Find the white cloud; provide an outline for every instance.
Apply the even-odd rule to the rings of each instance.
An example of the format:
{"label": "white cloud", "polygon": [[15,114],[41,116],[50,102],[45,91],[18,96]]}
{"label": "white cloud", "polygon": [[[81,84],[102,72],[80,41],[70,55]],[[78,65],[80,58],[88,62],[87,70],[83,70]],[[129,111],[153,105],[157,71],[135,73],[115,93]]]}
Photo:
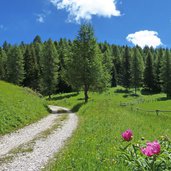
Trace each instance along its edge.
{"label": "white cloud", "polygon": [[115,16],[119,16],[121,15],[119,10],[117,10],[116,5],[116,0],[48,0],[58,9],[66,9],[66,11],[70,13],[69,14],[68,20],[71,21],[75,21],[79,23],[81,19],[85,20],[89,20],[91,19],[93,15],[101,16],[111,18],[109,17]]}
{"label": "white cloud", "polygon": [[130,34],[126,37],[127,41],[128,41],[134,44],[134,45],[138,45],[143,48],[146,46],[152,47],[151,46],[155,48],[158,46],[162,45],[161,39],[158,36],[158,32],[155,31],[143,30],[141,31],[140,31]]}
{"label": "white cloud", "polygon": [[36,19],[36,21],[40,23],[45,23],[45,18],[52,13],[51,12],[50,10],[42,10],[42,13],[36,14],[35,13]]}
{"label": "white cloud", "polygon": [[8,29],[2,24],[0,24],[0,30],[5,31]]}
{"label": "white cloud", "polygon": [[37,14],[36,17],[37,15],[36,21],[40,23],[44,23],[45,21],[45,17],[47,17],[43,14]]}

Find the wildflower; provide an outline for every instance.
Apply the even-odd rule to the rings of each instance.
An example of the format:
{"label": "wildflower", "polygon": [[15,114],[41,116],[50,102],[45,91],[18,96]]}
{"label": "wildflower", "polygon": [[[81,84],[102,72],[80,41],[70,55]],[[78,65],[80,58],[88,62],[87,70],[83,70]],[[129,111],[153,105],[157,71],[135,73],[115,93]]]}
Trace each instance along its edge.
{"label": "wildflower", "polygon": [[122,136],[125,141],[129,141],[133,138],[133,134],[131,130],[129,129],[127,130],[126,131],[122,133]]}
{"label": "wildflower", "polygon": [[151,146],[152,148],[153,155],[154,154],[159,154],[160,152],[160,144],[156,141],[155,141],[151,143],[147,143],[147,146]]}
{"label": "wildflower", "polygon": [[159,154],[160,152],[160,144],[156,141],[152,142],[148,142],[146,148],[142,148],[141,151],[143,154],[149,157],[153,156],[155,154]]}
{"label": "wildflower", "polygon": [[147,148],[142,148],[141,151],[143,154],[149,157],[151,157],[153,155],[152,151],[152,147],[150,146],[145,147]]}

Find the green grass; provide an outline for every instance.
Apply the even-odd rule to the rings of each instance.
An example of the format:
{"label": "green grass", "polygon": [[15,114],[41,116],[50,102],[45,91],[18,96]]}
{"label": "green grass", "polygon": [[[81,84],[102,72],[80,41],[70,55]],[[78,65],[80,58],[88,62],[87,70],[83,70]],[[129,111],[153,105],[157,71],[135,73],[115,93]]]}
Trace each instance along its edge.
{"label": "green grass", "polygon": [[45,104],[46,102],[44,100],[39,98],[34,92],[29,89],[19,87],[2,81],[0,81],[0,135],[2,135],[16,130],[36,121],[45,116],[48,114],[47,107],[46,109]]}
{"label": "green grass", "polygon": [[[60,153],[56,155],[55,161],[49,164],[46,168],[46,170],[62,171],[66,171],[70,170],[75,171],[101,171],[120,170],[118,171],[126,170],[130,170],[121,164],[116,164],[114,157],[116,154],[116,150],[120,144],[121,140],[121,133],[129,128],[133,130],[134,136],[134,141],[138,140],[142,137],[144,137],[148,140],[155,140],[162,135],[166,135],[171,136],[171,114],[157,116],[153,113],[151,113],[131,111],[129,107],[121,107],[119,102],[136,102],[143,98],[147,99],[152,98],[164,97],[164,95],[157,95],[149,97],[145,96],[136,97],[128,96],[124,93],[114,93],[117,89],[110,89],[109,91],[102,94],[90,93],[90,101],[86,104],[83,103],[83,93],[77,94],[73,93],[54,96],[52,101],[49,101],[49,104],[53,104],[67,107],[78,113],[79,119],[79,124],[78,128],[70,140],[67,145]],[[160,105],[160,101],[156,101],[156,105]],[[171,105],[171,101],[166,102]]]}

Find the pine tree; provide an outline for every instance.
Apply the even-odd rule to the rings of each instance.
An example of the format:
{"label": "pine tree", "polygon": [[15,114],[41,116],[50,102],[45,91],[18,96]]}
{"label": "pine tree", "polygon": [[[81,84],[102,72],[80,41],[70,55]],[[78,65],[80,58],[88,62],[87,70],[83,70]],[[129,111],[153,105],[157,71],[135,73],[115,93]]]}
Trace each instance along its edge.
{"label": "pine tree", "polygon": [[129,89],[131,86],[131,56],[129,50],[130,49],[126,46],[124,55],[123,60],[123,68],[122,66],[123,70],[123,73],[122,80],[123,78],[122,83],[123,87],[126,87],[124,88]]}
{"label": "pine tree", "polygon": [[166,93],[167,97],[167,98],[171,98],[171,56],[169,50],[167,49],[165,53],[165,54],[162,65],[161,72],[161,79],[163,91]]}
{"label": "pine tree", "polygon": [[68,81],[72,86],[78,90],[82,88],[84,91],[84,96],[85,102],[88,102],[89,97],[88,96],[88,91],[92,89],[93,90],[101,90],[101,91],[108,85],[109,79],[109,75],[105,69],[107,68],[103,65],[103,61],[102,59],[103,57],[98,45],[97,46],[96,40],[94,36],[94,32],[92,26],[88,24],[82,24],[80,28],[77,38],[74,42],[73,49],[73,56],[71,60],[68,65],[68,76],[67,74]]}
{"label": "pine tree", "polygon": [[23,56],[19,47],[15,46],[11,48],[9,52],[7,63],[7,81],[8,81],[15,84],[20,85],[23,83],[24,77],[24,65]]}
{"label": "pine tree", "polygon": [[58,79],[58,62],[59,64],[58,54],[53,42],[52,41],[50,38],[45,44],[44,47],[43,52],[42,69],[42,91],[44,95],[48,95],[50,99],[51,97],[51,95],[55,92]]}
{"label": "pine tree", "polygon": [[138,87],[139,88],[142,84],[143,74],[143,61],[138,49],[136,48],[134,48],[134,52],[131,68],[131,81],[133,86],[135,90],[135,95]]}
{"label": "pine tree", "polygon": [[145,88],[149,90],[150,91],[154,92],[156,88],[155,80],[154,67],[153,57],[150,51],[149,51],[147,55],[146,61],[145,63],[144,78],[144,84]]}

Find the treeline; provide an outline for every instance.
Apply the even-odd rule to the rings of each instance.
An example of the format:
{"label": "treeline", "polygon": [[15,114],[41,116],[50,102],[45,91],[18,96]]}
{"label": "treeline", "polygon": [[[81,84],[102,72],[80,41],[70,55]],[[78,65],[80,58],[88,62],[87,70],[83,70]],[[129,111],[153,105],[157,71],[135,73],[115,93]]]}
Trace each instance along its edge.
{"label": "treeline", "polygon": [[[138,46],[134,47],[111,45],[106,42],[102,43],[97,43],[94,37],[94,32],[92,26],[84,24],[86,25],[82,25],[75,40],[73,41],[65,39],[61,39],[58,41],[52,41],[50,38],[48,41],[42,42],[40,35],[35,37],[32,43],[26,45],[23,41],[20,45],[12,45],[6,42],[0,48],[0,79],[19,85],[29,87],[45,95],[50,95],[54,93],[61,93],[65,92],[78,91],[83,88],[85,93],[86,93],[85,89],[90,90],[90,86],[92,90],[101,90],[105,87],[109,86],[114,87],[118,85],[121,85],[127,89],[134,88],[136,92],[139,87],[142,87],[150,92],[154,92],[158,93],[162,91],[166,93],[168,98],[171,97],[171,50],[161,48],[155,49],[147,47],[143,49]],[[88,99],[88,94],[85,94],[86,98]]]}

